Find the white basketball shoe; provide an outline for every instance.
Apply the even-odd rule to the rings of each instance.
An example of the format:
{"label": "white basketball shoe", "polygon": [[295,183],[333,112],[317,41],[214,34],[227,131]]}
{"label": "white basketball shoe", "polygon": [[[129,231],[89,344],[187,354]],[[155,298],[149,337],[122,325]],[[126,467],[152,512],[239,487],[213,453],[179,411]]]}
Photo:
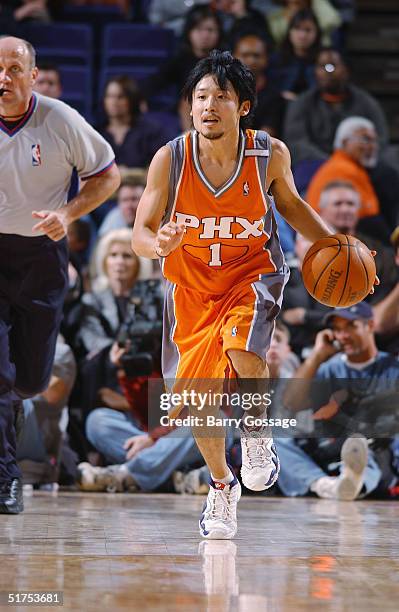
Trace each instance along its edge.
{"label": "white basketball shoe", "polygon": [[235,476],[230,484],[225,484],[211,479],[208,495],[200,518],[199,525],[200,534],[205,538],[210,539],[232,539],[235,535],[237,531],[237,517],[236,512],[237,508],[237,504],[241,496],[241,487],[239,482]]}
{"label": "white basketball shoe", "polygon": [[249,431],[244,427],[240,427],[241,440],[242,460],[241,476],[243,484],[249,489],[255,491],[263,491],[273,486],[278,478],[280,467],[280,463],[270,430],[267,428]]}

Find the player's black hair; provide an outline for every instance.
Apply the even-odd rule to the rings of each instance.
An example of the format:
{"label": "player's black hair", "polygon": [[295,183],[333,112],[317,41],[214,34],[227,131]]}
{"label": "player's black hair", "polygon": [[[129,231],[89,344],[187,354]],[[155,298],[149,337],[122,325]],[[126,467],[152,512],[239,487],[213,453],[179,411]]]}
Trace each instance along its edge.
{"label": "player's black hair", "polygon": [[250,124],[253,112],[256,105],[256,87],[255,78],[252,72],[239,60],[233,57],[231,53],[227,51],[213,50],[208,57],[199,61],[189,75],[182,92],[183,97],[191,104],[194,90],[197,85],[202,78],[208,75],[214,76],[219,86],[222,90],[226,90],[229,81],[238,97],[240,105],[248,99],[250,103],[250,113],[240,119],[240,126],[244,128]]}

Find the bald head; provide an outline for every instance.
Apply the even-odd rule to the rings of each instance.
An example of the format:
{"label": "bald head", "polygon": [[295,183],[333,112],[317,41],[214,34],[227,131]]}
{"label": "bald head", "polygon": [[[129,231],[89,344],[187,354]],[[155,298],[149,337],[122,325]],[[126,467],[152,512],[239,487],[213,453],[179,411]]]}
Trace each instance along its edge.
{"label": "bald head", "polygon": [[4,35],[0,35],[0,53],[5,52],[15,56],[16,59],[24,60],[25,59],[28,61],[30,70],[34,68],[36,64],[36,52],[32,44],[25,40],[15,37]]}

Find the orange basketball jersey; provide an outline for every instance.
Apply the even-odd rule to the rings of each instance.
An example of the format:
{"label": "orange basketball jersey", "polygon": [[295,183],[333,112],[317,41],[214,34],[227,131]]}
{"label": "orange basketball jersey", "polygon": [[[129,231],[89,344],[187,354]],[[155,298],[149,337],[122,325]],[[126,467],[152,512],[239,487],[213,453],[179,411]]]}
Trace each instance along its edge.
{"label": "orange basketball jersey", "polygon": [[278,238],[276,225],[266,190],[266,175],[271,152],[270,136],[266,133],[248,130],[240,135],[238,162],[234,173],[226,183],[217,189],[211,185],[201,169],[198,150],[198,133],[194,131],[179,137],[169,143],[172,153],[169,198],[162,224],[172,221],[185,224],[187,229],[180,246],[162,261],[163,274],[171,282],[183,287],[211,294],[221,294],[242,282],[251,283],[259,279],[260,275],[276,272],[283,266],[284,260]]}

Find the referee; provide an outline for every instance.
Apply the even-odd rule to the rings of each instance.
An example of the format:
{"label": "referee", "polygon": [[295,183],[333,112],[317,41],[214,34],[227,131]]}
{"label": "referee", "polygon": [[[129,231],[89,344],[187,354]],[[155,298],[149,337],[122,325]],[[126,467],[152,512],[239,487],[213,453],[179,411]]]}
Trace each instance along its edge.
{"label": "referee", "polygon": [[[93,210],[109,197],[119,185],[120,177],[111,147],[77,112],[62,102],[31,92],[38,73],[35,63],[35,50],[28,41],[3,35],[0,39],[0,513],[17,514],[23,510],[21,474],[16,461],[16,426],[23,398],[32,396],[45,389],[50,378],[68,279],[67,274],[68,258],[66,231],[70,223]],[[78,195],[67,204],[67,195],[74,167],[84,184]]]}

